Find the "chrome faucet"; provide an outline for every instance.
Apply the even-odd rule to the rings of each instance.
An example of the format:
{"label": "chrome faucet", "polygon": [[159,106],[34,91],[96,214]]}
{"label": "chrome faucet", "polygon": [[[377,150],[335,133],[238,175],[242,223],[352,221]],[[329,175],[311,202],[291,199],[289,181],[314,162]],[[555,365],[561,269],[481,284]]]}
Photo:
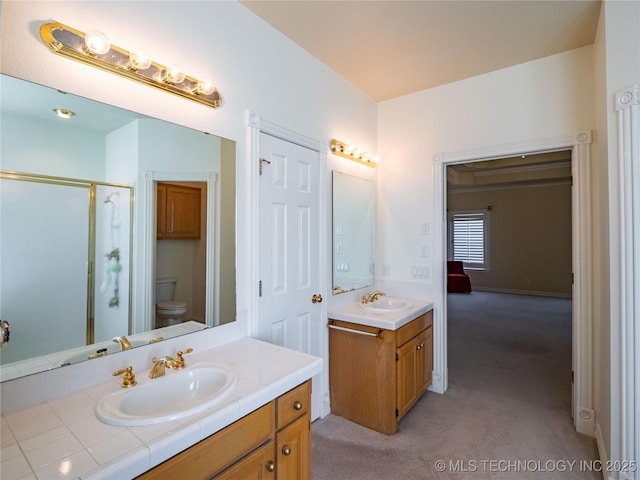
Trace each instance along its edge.
{"label": "chrome faucet", "polygon": [[124,351],[132,348],[131,344],[125,336],[119,336],[113,338],[113,342],[118,343],[119,343],[120,346],[122,351]]}
{"label": "chrome faucet", "polygon": [[362,298],[362,303],[365,304],[370,303],[374,301],[380,297],[385,295],[385,293],[381,291],[376,291],[367,295],[367,294],[363,295]]}
{"label": "chrome faucet", "polygon": [[174,368],[176,365],[176,360],[169,356],[165,356],[160,358],[153,357],[153,366],[149,374],[149,378],[153,379],[165,375],[165,368]]}

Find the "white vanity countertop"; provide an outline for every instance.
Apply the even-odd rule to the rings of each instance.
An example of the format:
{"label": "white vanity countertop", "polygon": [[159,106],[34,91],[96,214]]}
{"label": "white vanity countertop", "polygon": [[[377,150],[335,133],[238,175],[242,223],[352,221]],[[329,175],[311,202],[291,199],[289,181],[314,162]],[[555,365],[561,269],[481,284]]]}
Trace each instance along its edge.
{"label": "white vanity countertop", "polygon": [[[120,389],[121,378],[108,379],[107,383],[52,401],[12,413],[1,418],[2,461],[0,468],[3,480],[75,478],[86,479],[125,479],[137,476],[246,415],[322,371],[322,359],[250,338],[244,338],[210,350],[185,356],[187,366],[201,362],[223,363],[236,369],[238,381],[233,395],[206,411],[181,420],[140,427],[118,427],[104,424],[97,419],[94,412],[96,404],[103,395]],[[135,372],[138,379],[147,379],[148,371]]]}
{"label": "white vanity countertop", "polygon": [[356,302],[352,302],[329,309],[328,315],[329,319],[340,320],[358,324],[391,330],[396,330],[417,317],[433,309],[433,302],[402,297],[393,296],[396,298],[402,298],[410,303],[411,307],[398,312],[374,312],[366,309]]}

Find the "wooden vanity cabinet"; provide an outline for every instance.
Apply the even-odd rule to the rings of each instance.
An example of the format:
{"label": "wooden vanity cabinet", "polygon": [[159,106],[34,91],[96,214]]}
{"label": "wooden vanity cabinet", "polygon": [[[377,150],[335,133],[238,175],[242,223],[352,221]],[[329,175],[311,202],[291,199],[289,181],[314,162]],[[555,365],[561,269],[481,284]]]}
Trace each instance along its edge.
{"label": "wooden vanity cabinet", "polygon": [[309,380],[260,408],[136,478],[143,480],[172,480],[178,478],[193,480],[247,480],[263,479],[268,480],[309,479],[311,474],[310,463],[310,405],[311,381]]}
{"label": "wooden vanity cabinet", "polygon": [[419,316],[395,331],[362,325],[333,319],[329,319],[329,374],[331,409],[333,413],[377,431],[387,434],[396,434],[399,422],[431,384],[433,364],[432,310]]}
{"label": "wooden vanity cabinet", "polygon": [[157,239],[200,239],[201,211],[201,192],[200,188],[158,182],[156,195],[157,213]]}

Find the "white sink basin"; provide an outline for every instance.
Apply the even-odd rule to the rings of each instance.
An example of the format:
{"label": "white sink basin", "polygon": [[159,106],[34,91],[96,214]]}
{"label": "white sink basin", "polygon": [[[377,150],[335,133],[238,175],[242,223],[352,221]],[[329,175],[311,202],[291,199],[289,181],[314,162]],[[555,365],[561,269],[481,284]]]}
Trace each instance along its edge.
{"label": "white sink basin", "polygon": [[105,395],[96,405],[96,414],[99,420],[110,425],[123,426],[136,426],[154,424],[175,420],[201,412],[226,398],[232,392],[237,380],[236,372],[226,365],[207,363],[203,363],[187,366],[184,370],[174,371],[167,368],[165,376],[149,380],[143,384],[139,384],[129,389],[124,389]]}
{"label": "white sink basin", "polygon": [[397,312],[405,310],[411,307],[412,305],[409,301],[401,298],[383,296],[370,303],[365,304],[361,304],[361,307],[372,312],[385,313]]}

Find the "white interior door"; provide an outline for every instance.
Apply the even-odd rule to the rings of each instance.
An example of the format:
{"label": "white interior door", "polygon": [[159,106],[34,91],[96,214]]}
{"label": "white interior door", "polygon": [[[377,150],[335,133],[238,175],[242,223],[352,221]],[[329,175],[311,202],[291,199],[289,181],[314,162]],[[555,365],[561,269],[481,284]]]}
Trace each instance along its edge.
{"label": "white interior door", "polygon": [[[260,259],[259,270],[260,286],[258,335],[262,340],[317,356],[322,356],[322,328],[320,324],[320,250],[319,212],[320,208],[319,152],[260,132],[260,156],[259,201]],[[312,418],[318,417],[321,388],[313,387]],[[314,385],[321,380],[314,378]]]}

